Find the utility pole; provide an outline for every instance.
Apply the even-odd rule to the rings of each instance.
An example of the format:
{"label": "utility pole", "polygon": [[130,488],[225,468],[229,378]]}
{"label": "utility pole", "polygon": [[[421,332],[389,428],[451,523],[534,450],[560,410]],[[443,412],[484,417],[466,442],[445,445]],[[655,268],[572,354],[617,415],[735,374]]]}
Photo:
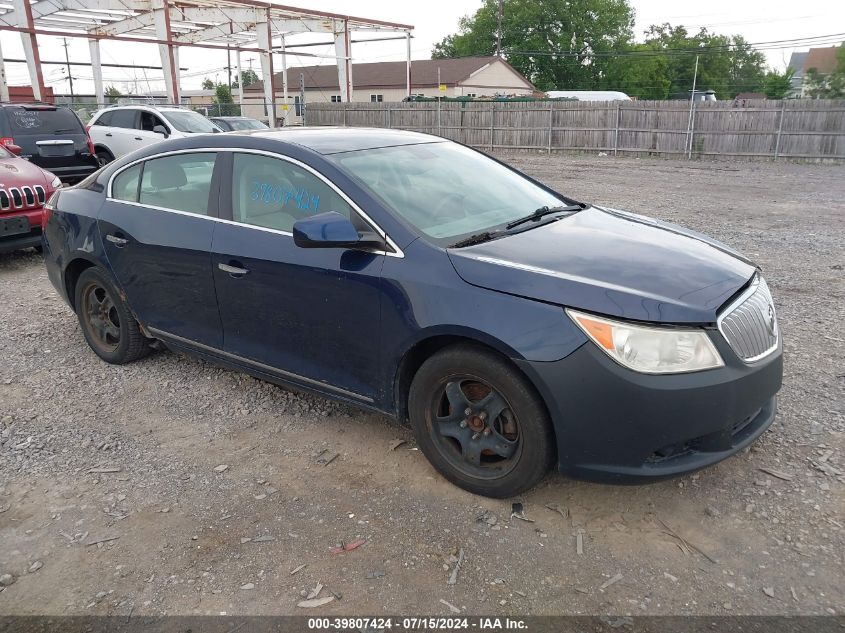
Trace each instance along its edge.
{"label": "utility pole", "polygon": [[228,86],[231,94],[232,87],[232,83],[231,60],[231,51],[229,46],[227,44],[227,62],[228,82]]}
{"label": "utility pole", "polygon": [[501,57],[501,48],[502,28],[503,8],[503,4],[504,0],[498,0],[497,23],[496,46],[496,57]]}
{"label": "utility pole", "polygon": [[75,99],[73,85],[73,81],[71,73],[71,68],[69,60],[68,43],[67,38],[63,38],[63,46],[65,50],[66,64],[67,71],[69,84],[69,89],[72,103]]}

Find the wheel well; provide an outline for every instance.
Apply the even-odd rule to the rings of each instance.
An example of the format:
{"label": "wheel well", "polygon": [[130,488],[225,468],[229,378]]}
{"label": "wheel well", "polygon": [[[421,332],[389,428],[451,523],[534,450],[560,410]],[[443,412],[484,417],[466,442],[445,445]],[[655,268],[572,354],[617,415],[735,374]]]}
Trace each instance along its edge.
{"label": "wheel well", "polygon": [[[493,347],[474,339],[457,335],[438,335],[423,340],[419,342],[406,352],[400,364],[394,384],[395,409],[397,414],[397,419],[402,423],[406,423],[408,419],[407,401],[411,383],[416,373],[424,362],[436,353],[445,348],[460,344],[467,344],[491,351],[510,362],[509,358]],[[520,371],[515,365],[514,371]]]}
{"label": "wheel well", "polygon": [[64,279],[65,287],[69,303],[74,310],[76,309],[75,302],[75,292],[76,284],[83,271],[96,265],[89,261],[84,259],[75,259],[65,269]]}
{"label": "wheel well", "polygon": [[95,152],[99,152],[102,151],[107,153],[113,157],[114,159],[114,155],[109,148],[103,145],[98,144],[94,144],[94,146]]}

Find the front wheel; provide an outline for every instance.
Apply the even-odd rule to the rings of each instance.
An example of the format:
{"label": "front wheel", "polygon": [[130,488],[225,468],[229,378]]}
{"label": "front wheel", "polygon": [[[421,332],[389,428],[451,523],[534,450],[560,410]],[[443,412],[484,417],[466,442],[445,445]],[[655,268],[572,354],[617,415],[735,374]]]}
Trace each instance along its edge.
{"label": "front wheel", "polygon": [[408,407],[410,420],[421,449],[436,469],[454,484],[476,494],[500,498],[517,495],[536,485],[548,471],[555,458],[554,437],[545,407],[531,385],[511,364],[494,352],[468,345],[446,348],[426,360],[415,375],[410,388]]}
{"label": "front wheel", "polygon": [[84,336],[91,349],[102,359],[113,364],[124,364],[145,356],[150,351],[149,340],[145,338],[126,304],[105,271],[94,266],[83,271],[77,282],[75,292],[75,306],[78,319]]}
{"label": "front wheel", "polygon": [[114,160],[114,156],[107,150],[97,150],[96,156],[98,167],[102,167],[106,165]]}

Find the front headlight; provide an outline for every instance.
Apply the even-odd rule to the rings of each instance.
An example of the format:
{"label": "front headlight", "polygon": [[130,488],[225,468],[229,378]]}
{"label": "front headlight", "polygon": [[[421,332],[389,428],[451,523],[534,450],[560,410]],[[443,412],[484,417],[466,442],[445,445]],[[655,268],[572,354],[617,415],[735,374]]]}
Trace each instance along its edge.
{"label": "front headlight", "polygon": [[51,182],[50,185],[54,190],[62,187],[62,182],[58,176],[55,176]]}
{"label": "front headlight", "polygon": [[599,348],[621,365],[638,372],[653,374],[666,374],[690,372],[722,367],[724,363],[709,337],[703,330],[637,325],[578,312],[567,308],[566,312]]}

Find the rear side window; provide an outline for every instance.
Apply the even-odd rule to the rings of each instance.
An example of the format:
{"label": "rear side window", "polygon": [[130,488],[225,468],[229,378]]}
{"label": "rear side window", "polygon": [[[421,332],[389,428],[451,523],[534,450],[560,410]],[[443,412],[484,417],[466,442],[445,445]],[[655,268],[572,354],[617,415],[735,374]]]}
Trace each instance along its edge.
{"label": "rear side window", "polygon": [[110,123],[104,124],[112,127],[127,128],[134,128],[135,126],[136,111],[131,109],[125,110],[116,110],[111,112]]}
{"label": "rear side window", "polygon": [[144,163],[140,190],[139,203],[200,215],[207,215],[209,198],[216,154],[211,152],[181,154],[149,160]]}
{"label": "rear side window", "polygon": [[290,232],[295,222],[311,215],[329,211],[337,212],[348,218],[352,218],[352,208],[339,194],[324,181],[306,170],[287,161],[262,155],[236,153],[234,157],[232,189],[232,204],[233,220],[251,225]]}
{"label": "rear side window", "polygon": [[81,123],[76,115],[70,110],[66,108],[48,109],[29,109],[21,107],[7,109],[11,130],[14,135],[39,134],[58,135],[84,132]]}
{"label": "rear side window", "polygon": [[112,197],[118,200],[134,202],[138,201],[139,186],[142,164],[140,163],[125,170],[116,176],[112,184]]}

